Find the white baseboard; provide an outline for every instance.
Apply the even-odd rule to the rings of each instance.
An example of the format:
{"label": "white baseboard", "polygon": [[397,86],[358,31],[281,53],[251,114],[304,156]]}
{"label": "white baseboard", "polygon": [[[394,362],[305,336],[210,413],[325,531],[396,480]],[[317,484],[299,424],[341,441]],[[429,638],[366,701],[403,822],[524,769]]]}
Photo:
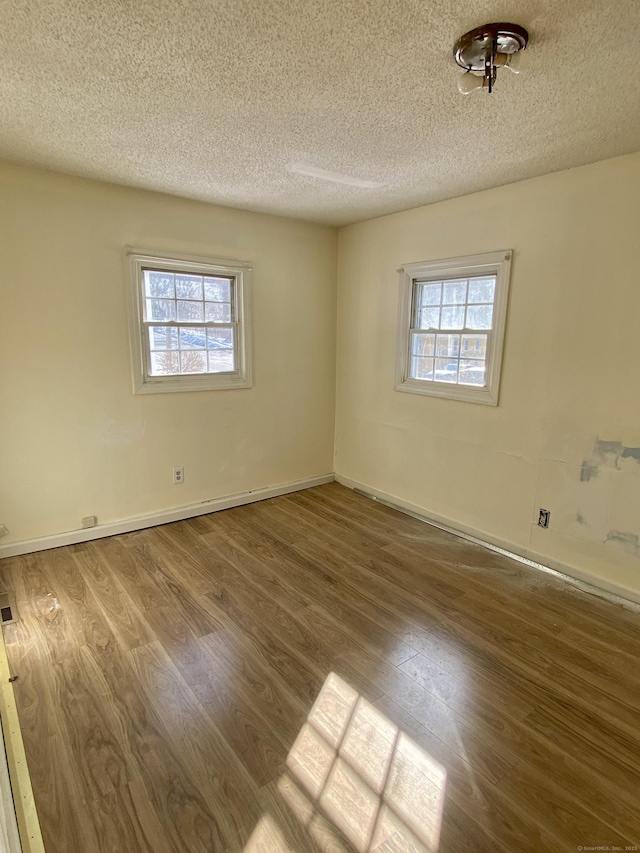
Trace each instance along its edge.
{"label": "white baseboard", "polygon": [[545,557],[545,564],[539,562],[540,556],[526,549],[513,550],[514,544],[503,541],[435,514],[429,514],[422,508],[369,486],[350,479],[336,473],[334,479],[339,483],[368,497],[413,517],[508,557],[538,570],[551,574],[588,592],[637,610],[640,606],[640,595],[635,591],[623,586],[610,582],[590,573]]}
{"label": "white baseboard", "polygon": [[97,526],[8,544],[0,547],[0,559],[79,543],[164,524],[271,498],[331,482],[335,479],[333,473],[218,498],[194,504]]}
{"label": "white baseboard", "polygon": [[331,473],[311,478],[245,492],[97,526],[8,544],[0,547],[0,559],[79,543],[164,524],[271,498],[335,481],[413,517],[542,571],[549,573],[591,593],[605,597],[636,609],[640,604],[640,596],[637,592],[574,567],[546,558],[545,564],[539,562],[540,555],[523,548],[513,551],[514,545],[438,515],[426,513],[422,508],[369,486],[341,475]]}

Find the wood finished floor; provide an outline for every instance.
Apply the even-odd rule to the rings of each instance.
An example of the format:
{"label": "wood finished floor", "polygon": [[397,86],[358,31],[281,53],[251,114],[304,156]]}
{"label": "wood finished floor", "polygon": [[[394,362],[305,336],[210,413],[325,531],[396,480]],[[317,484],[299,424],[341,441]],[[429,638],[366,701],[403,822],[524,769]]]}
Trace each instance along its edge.
{"label": "wood finished floor", "polygon": [[[342,851],[473,853],[542,853],[600,846],[634,851],[640,843],[640,615],[372,502],[334,483],[307,491],[148,530],[1,561],[0,583],[14,595],[21,621],[4,630],[36,801],[48,853],[249,851],[255,853]],[[307,720],[316,699],[329,683],[343,685],[313,712],[330,729],[346,691],[358,699],[361,728],[350,728],[332,754]],[[358,761],[383,762],[384,731],[397,731],[378,788]],[[390,829],[373,831],[369,815],[384,813]],[[400,742],[421,757],[402,764]],[[325,772],[324,794],[307,779]],[[344,780],[337,779],[336,751],[340,750]]]}

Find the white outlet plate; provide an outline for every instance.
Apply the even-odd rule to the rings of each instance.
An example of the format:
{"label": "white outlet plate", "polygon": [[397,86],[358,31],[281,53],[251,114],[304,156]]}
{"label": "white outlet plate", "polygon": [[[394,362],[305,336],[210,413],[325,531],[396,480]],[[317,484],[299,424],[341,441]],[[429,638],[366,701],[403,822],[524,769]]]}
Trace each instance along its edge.
{"label": "white outlet plate", "polygon": [[4,524],[0,524],[0,538],[8,534],[8,529]]}
{"label": "white outlet plate", "polygon": [[184,481],[184,469],[181,465],[180,467],[173,467],[173,484],[182,484]]}

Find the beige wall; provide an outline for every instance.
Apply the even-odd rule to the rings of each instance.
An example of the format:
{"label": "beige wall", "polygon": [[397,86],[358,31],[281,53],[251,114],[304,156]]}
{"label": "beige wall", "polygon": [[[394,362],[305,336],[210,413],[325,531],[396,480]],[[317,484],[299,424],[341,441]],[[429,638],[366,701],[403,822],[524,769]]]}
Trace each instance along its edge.
{"label": "beige wall", "polygon": [[[102,524],[337,471],[338,475],[535,559],[640,596],[640,462],[633,448],[640,448],[638,227],[640,219],[640,153],[351,226],[339,232],[337,412],[334,463],[335,296],[336,230],[11,166],[0,167],[0,237],[2,257],[0,316],[0,521],[11,530],[0,545],[76,529],[83,515],[95,514]],[[253,264],[255,388],[242,390],[136,396],[132,395],[122,251],[125,245],[246,260]],[[399,264],[501,249],[514,249],[501,398],[498,408],[399,393],[393,390]],[[545,532],[534,525],[538,508],[551,509],[551,528]],[[185,484],[171,485],[171,467],[185,465]]]}
{"label": "beige wall", "polygon": [[[638,253],[640,226],[640,155],[635,154],[343,228],[339,242],[337,411],[335,470],[337,474],[412,505],[429,514],[544,562],[640,594],[640,450],[640,391],[640,285]],[[451,257],[505,248],[514,249],[500,404],[497,408],[393,391],[398,283],[397,268],[403,263]],[[551,528],[544,531],[535,525],[538,507],[551,509]]]}
{"label": "beige wall", "polygon": [[[95,514],[103,524],[245,491],[331,473],[334,429],[336,233],[334,229],[10,166],[0,167],[0,439],[0,520],[11,532],[0,544],[78,529],[83,516]],[[250,261],[253,265],[254,385],[252,389],[134,396],[132,392],[123,250],[128,245],[168,252],[179,252]],[[171,468],[184,465],[185,484],[172,486]]]}

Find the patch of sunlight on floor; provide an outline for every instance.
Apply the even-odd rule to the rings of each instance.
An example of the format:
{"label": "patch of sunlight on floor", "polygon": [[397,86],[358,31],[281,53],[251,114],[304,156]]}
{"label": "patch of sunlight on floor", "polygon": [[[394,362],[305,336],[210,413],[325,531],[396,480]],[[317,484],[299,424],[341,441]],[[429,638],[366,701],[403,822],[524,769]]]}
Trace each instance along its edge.
{"label": "patch of sunlight on floor", "polygon": [[[278,781],[278,790],[290,811],[321,850],[366,853],[434,853],[438,850],[446,786],[446,770],[377,709],[334,672],[327,678],[287,758],[288,772]],[[271,815],[261,818],[244,852],[259,853],[268,849],[273,853],[287,853],[292,849]]]}
{"label": "patch of sunlight on floor", "polygon": [[295,853],[287,843],[282,832],[273,817],[269,815],[265,815],[261,817],[244,849],[245,853]]}

